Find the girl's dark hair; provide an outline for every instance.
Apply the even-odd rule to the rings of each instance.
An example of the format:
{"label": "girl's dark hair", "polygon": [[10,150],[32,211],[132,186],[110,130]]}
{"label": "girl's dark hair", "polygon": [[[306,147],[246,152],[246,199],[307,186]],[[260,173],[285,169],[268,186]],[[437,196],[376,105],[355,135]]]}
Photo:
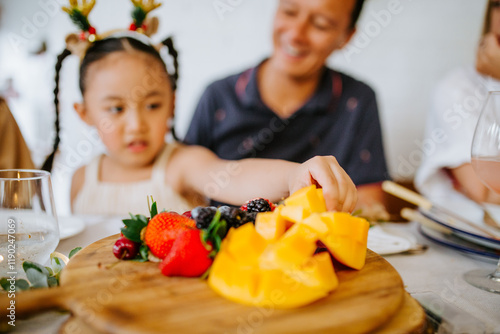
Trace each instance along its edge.
{"label": "girl's dark hair", "polygon": [[68,49],[64,49],[62,53],[57,57],[57,61],[55,67],[56,73],[55,78],[54,99],[55,111],[56,115],[55,122],[55,127],[56,135],[53,146],[53,150],[51,154],[47,157],[41,168],[43,170],[51,172],[52,167],[55,154],[57,152],[60,141],[60,137],[59,135],[60,129],[59,114],[59,100],[58,96],[59,90],[59,78],[60,70],[62,65],[62,61],[72,53]]}
{"label": "girl's dark hair", "polygon": [[352,29],[356,26],[357,21],[360,15],[364,2],[364,0],[356,0],[356,1],[355,5],[351,14],[351,22],[349,27]]}
{"label": "girl's dark hair", "polygon": [[[161,42],[163,45],[167,46],[169,55],[172,57],[174,69],[173,73],[169,73],[164,62],[159,53],[152,45],[143,43],[137,39],[129,37],[112,37],[100,40],[93,43],[88,49],[80,65],[79,78],[79,85],[82,96],[86,88],[86,76],[90,65],[95,62],[114,52],[131,50],[130,48],[150,55],[162,63],[168,75],[174,92],[177,88],[178,72],[178,54],[173,44],[172,38],[170,37]],[[51,171],[53,165],[54,157],[57,151],[60,142],[59,107],[59,101],[58,97],[59,89],[59,75],[63,60],[72,53],[66,48],[59,56],[55,67],[56,73],[55,79],[54,100],[56,116],[55,125],[56,135],[52,152],[47,158],[42,166],[42,170]],[[175,132],[172,126],[172,134],[176,140]]]}

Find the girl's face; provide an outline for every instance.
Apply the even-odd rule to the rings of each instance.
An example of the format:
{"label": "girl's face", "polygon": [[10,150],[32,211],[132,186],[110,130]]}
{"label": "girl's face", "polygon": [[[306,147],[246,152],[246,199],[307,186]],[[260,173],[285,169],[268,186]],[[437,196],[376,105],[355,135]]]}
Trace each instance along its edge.
{"label": "girl's face", "polygon": [[273,34],[273,41],[274,49],[271,61],[277,68],[294,77],[305,77],[316,74],[324,65],[327,58],[333,51],[342,47],[348,42],[354,32],[350,27],[351,16],[356,0],[280,0],[274,21]]}
{"label": "girl's face", "polygon": [[129,53],[124,51],[112,53],[104,58],[90,65],[86,79],[86,90],[83,97],[84,103],[75,105],[75,109],[83,120],[88,124],[96,127],[103,142],[107,148],[109,157],[119,164],[130,167],[143,167],[152,164],[155,158],[165,143],[165,136],[167,132],[167,122],[173,115],[173,105],[174,97],[168,77],[161,63],[149,55],[138,52]]}

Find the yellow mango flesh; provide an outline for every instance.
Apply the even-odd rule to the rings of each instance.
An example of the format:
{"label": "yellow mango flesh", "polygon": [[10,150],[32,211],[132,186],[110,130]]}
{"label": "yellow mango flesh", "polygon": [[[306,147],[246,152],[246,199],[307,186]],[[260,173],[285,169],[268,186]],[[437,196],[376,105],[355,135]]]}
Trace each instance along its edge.
{"label": "yellow mango flesh", "polygon": [[266,212],[258,213],[256,218],[255,225],[256,230],[265,240],[270,241],[274,241],[281,237],[285,232],[286,227],[287,223],[285,219],[281,216],[281,208],[279,207],[272,212]]}
{"label": "yellow mango flesh", "polygon": [[300,206],[283,206],[280,211],[280,215],[286,220],[294,223],[298,223],[304,220],[305,219],[310,215],[310,211]]}
{"label": "yellow mango flesh", "polygon": [[354,217],[346,213],[341,212],[323,214],[324,221],[327,221],[329,233],[320,239],[336,259],[343,264],[355,269],[360,269],[365,265],[368,231],[370,226],[368,221],[362,218]]}
{"label": "yellow mango flesh", "polygon": [[[236,229],[232,229],[229,239],[227,245],[227,251],[236,261],[242,265],[255,265],[263,251],[266,247],[267,243],[261,235],[255,231],[253,224],[246,224]],[[225,236],[227,240],[229,236]],[[222,251],[222,244],[221,249]]]}
{"label": "yellow mango flesh", "polygon": [[310,185],[312,186],[305,187],[299,190],[294,193],[284,201],[286,206],[297,206],[302,207],[312,213],[315,212],[320,213],[326,211],[326,207],[323,195],[322,189],[316,189],[315,185]]}
{"label": "yellow mango flesh", "polygon": [[306,225],[316,232],[319,236],[323,236],[327,234],[329,230],[326,219],[324,216],[324,214],[320,214],[314,213],[300,223]]}
{"label": "yellow mango flesh", "polygon": [[[272,252],[275,259],[271,265],[257,261],[241,261],[241,257],[237,260],[232,253],[236,248],[231,244],[241,242],[238,240],[253,240],[255,231],[252,224],[246,224],[230,233],[224,240],[212,266],[208,280],[209,286],[219,294],[231,300],[253,306],[281,308],[293,308],[305,305],[325,296],[338,286],[338,281],[328,253],[313,255],[317,238],[316,234],[306,226],[294,225],[278,242],[270,243],[262,255],[264,256],[266,252]],[[286,249],[295,250],[291,255],[286,253]],[[240,231],[244,226],[248,227]]]}

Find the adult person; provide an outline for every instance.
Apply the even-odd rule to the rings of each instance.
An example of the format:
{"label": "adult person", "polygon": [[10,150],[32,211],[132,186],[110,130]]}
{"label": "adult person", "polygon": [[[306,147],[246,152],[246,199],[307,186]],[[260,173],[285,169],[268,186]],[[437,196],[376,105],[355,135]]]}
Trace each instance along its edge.
{"label": "adult person", "polygon": [[476,175],[470,163],[472,139],[477,121],[483,104],[489,90],[500,90],[500,46],[498,40],[500,36],[500,0],[488,1],[487,5],[481,42],[477,50],[476,65],[457,68],[450,72],[438,85],[434,93],[431,110],[428,116],[426,131],[426,141],[431,140],[435,146],[434,150],[424,158],[416,176],[415,183],[417,189],[425,195],[436,200],[443,198],[450,198],[459,199],[465,196],[476,201],[500,204],[500,196],[485,186]]}
{"label": "adult person", "polygon": [[29,150],[20,131],[15,119],[11,113],[5,100],[0,96],[0,169],[33,169],[34,167]]}
{"label": "adult person", "polygon": [[358,201],[367,213],[368,207],[375,208],[383,199],[380,182],[388,177],[375,94],[369,86],[345,74],[328,68],[325,64],[328,57],[348,43],[355,32],[355,25],[363,6],[364,0],[280,0],[275,16],[273,30],[273,51],[270,57],[252,68],[215,82],[208,86],[201,98],[184,141],[189,144],[201,145],[210,149],[223,159],[241,159],[250,157],[275,158],[298,162],[302,162],[318,154],[334,155],[358,187]]}

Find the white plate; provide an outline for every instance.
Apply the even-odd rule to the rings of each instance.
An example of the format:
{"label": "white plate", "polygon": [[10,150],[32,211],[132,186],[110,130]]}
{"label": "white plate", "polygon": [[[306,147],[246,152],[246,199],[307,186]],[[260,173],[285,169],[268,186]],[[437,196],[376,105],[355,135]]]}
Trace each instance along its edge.
{"label": "white plate", "polygon": [[[424,210],[420,210],[422,214],[442,225],[451,229],[455,235],[474,243],[484,246],[496,249],[500,249],[500,230],[487,226],[483,221],[483,210],[476,204],[469,200],[450,200],[440,199],[436,204],[476,224],[482,228],[487,230],[498,238],[498,239],[493,238],[456,219],[453,219],[445,215],[440,215],[435,212]],[[488,204],[487,207],[490,213],[497,222],[500,222],[500,206],[496,205]]]}
{"label": "white plate", "polygon": [[419,226],[420,233],[429,239],[444,246],[457,250],[475,258],[492,262],[497,263],[500,256],[500,250],[497,250],[482,246],[482,245],[468,241],[458,237],[457,235],[451,234],[447,235],[428,227],[424,226]]}
{"label": "white plate", "polygon": [[368,230],[368,248],[380,255],[384,255],[395,254],[407,251],[413,248],[417,244],[415,236],[404,233],[401,231],[396,231],[379,225],[375,225]]}
{"label": "white plate", "polygon": [[64,216],[62,217],[58,217],[59,228],[60,234],[60,240],[66,239],[70,237],[74,236],[82,232],[85,227],[85,223],[82,218],[75,216]]}

